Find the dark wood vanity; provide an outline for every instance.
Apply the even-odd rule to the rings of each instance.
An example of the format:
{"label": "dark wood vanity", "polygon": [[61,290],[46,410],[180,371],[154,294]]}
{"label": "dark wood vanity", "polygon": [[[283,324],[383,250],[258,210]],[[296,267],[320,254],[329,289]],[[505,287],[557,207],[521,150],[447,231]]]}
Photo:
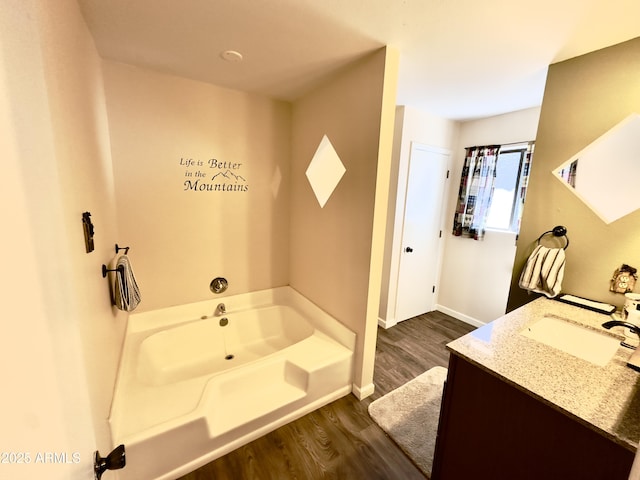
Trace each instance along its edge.
{"label": "dark wood vanity", "polygon": [[451,355],[442,408],[432,476],[432,480],[488,479],[495,480],[589,480],[627,480],[634,456],[633,452],[474,365],[455,355]]}
{"label": "dark wood vanity", "polygon": [[[631,351],[622,347],[605,367],[597,367],[517,334],[533,318],[539,317],[541,310],[551,309],[567,317],[582,316],[583,310],[565,306],[551,300],[541,299],[538,304],[520,309],[448,345],[451,354],[447,381],[445,385],[432,474],[432,480],[465,480],[469,479],[512,480],[627,480],[640,436],[640,380],[640,374],[626,367],[625,360]],[[605,316],[587,312],[586,321],[596,327]]]}

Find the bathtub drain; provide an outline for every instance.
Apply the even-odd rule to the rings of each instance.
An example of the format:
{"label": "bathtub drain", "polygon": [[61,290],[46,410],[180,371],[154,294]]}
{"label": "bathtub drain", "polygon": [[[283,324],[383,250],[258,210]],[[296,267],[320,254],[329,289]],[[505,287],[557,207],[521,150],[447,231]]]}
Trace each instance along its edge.
{"label": "bathtub drain", "polygon": [[234,355],[232,354],[228,354],[225,356],[225,360],[232,360],[234,357]]}

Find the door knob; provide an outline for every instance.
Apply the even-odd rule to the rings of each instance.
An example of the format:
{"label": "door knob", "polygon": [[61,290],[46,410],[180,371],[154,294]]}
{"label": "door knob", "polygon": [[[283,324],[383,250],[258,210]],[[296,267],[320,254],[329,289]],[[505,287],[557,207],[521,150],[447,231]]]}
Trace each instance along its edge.
{"label": "door knob", "polygon": [[409,253],[413,252],[413,249],[410,247],[406,247],[405,250],[405,252]]}

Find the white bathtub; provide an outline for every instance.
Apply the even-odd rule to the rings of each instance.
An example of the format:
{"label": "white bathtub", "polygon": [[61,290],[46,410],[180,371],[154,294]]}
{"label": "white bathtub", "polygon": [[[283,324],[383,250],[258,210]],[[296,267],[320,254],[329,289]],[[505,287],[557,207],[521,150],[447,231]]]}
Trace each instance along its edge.
{"label": "white bathtub", "polygon": [[[315,409],[351,392],[355,334],[289,287],[227,297],[218,297],[214,300],[130,315],[110,418],[114,445],[126,444],[127,466],[118,472],[120,480],[175,479]],[[213,314],[219,302],[226,305],[226,314]],[[224,317],[229,321],[224,327],[219,323]]]}

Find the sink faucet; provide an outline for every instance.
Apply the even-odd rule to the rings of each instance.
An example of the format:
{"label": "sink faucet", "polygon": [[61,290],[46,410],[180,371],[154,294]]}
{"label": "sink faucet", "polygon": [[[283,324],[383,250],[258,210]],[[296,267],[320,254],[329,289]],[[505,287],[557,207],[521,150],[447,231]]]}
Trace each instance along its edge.
{"label": "sink faucet", "polygon": [[612,320],[606,322],[601,325],[606,329],[610,329],[615,326],[622,326],[628,328],[634,333],[640,336],[640,327],[631,323],[623,321],[616,320]]}
{"label": "sink faucet", "polygon": [[[625,321],[612,320],[604,323],[602,325],[605,329],[610,329],[615,326],[620,326],[628,328],[632,332],[640,337],[640,327]],[[635,370],[640,372],[640,347],[635,350],[627,362],[627,366]],[[624,342],[622,342],[621,345],[631,348],[636,348]]]}
{"label": "sink faucet", "polygon": [[224,303],[221,303],[217,305],[216,310],[214,314],[215,315],[219,316],[220,315],[224,315],[226,312],[226,307]]}

